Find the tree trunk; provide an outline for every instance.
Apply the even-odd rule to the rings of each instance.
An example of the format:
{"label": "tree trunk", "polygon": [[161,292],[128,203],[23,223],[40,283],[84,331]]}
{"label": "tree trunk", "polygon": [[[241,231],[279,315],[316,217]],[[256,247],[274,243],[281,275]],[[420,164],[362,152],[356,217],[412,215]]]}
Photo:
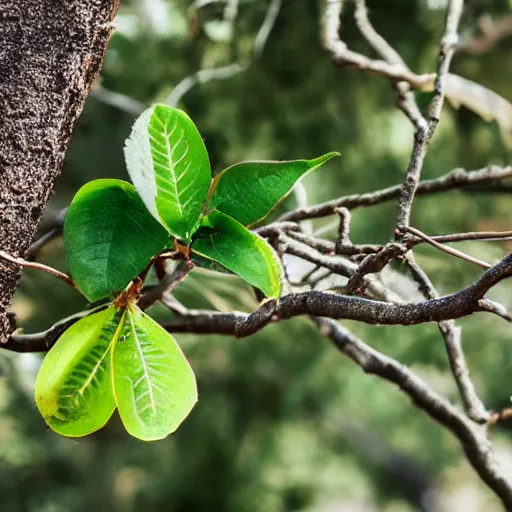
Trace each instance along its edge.
{"label": "tree trunk", "polygon": [[[0,6],[0,248],[13,256],[24,257],[36,232],[40,218],[62,166],[73,128],[81,111],[91,85],[101,66],[109,39],[114,27],[113,20],[119,5],[119,0],[2,0]],[[19,268],[0,260],[0,343],[5,341],[15,327],[15,320],[7,312],[19,278]]]}

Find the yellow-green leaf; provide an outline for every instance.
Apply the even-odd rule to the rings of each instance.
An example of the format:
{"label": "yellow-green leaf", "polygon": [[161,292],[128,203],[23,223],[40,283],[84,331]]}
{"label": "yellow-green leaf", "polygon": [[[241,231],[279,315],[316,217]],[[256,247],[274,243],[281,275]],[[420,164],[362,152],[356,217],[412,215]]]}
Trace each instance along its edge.
{"label": "yellow-green leaf", "polygon": [[112,415],[115,405],[111,376],[111,362],[110,351],[120,331],[121,314],[112,306],[103,311],[86,316],[67,329],[45,357],[35,382],[35,399],[38,409],[51,429],[64,436],[79,437],[89,434],[103,427]]}
{"label": "yellow-green leaf", "polygon": [[188,415],[197,401],[197,388],[194,374],[187,360],[175,340],[158,324],[134,305],[130,305],[126,313],[126,319],[122,333],[112,352],[113,366],[113,378],[116,401],[121,419],[127,431],[133,436],[142,440],[149,441],[161,439],[174,432]]}

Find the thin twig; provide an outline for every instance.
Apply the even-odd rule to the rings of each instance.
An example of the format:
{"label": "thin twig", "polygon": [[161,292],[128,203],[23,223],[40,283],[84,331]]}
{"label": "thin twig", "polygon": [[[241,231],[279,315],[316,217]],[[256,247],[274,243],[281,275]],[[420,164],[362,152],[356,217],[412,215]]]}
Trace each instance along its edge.
{"label": "thin twig", "polygon": [[[287,237],[294,239],[326,255],[336,255],[349,256],[371,254],[376,253],[382,250],[384,246],[377,244],[353,244],[337,245],[337,242],[333,242],[316,236],[308,235],[294,228],[298,225],[293,224],[293,230],[283,229]],[[491,242],[498,242],[512,240],[512,232],[506,231],[501,232],[495,231],[488,231],[486,232],[475,232],[457,233],[441,235],[428,235],[429,239],[442,244],[449,243],[456,243],[472,241]],[[411,237],[404,240],[404,250],[425,243],[429,242],[411,233]],[[262,236],[266,236],[270,232],[262,228],[258,232]]]}
{"label": "thin twig", "polygon": [[227,65],[199,70],[195,73],[186,77],[175,86],[170,94],[165,99],[163,102],[171,106],[177,106],[183,98],[195,85],[207,83],[211,81],[224,80],[231,78],[247,69],[248,65],[244,63],[235,62]]}
{"label": "thin twig", "polygon": [[195,266],[191,260],[183,260],[178,262],[177,266],[172,272],[168,274],[156,285],[152,287],[146,287],[141,296],[139,303],[140,308],[144,310],[148,308],[156,302],[162,299],[165,293],[171,293],[185,278]]}
{"label": "thin twig", "polygon": [[483,311],[487,311],[487,312],[495,314],[500,317],[509,322],[512,322],[512,316],[507,310],[505,306],[492,300],[488,299],[479,299],[479,305]]}
{"label": "thin twig", "polygon": [[31,245],[29,251],[27,261],[32,261],[36,259],[39,253],[45,245],[46,245],[50,242],[62,234],[62,230],[58,228],[53,228],[48,231],[35,240]]}
{"label": "thin twig", "polygon": [[138,116],[145,110],[146,106],[142,103],[137,101],[126,95],[113,91],[108,90],[99,84],[92,87],[91,96],[102,103],[109,105],[125,112],[133,116]]}
{"label": "thin twig", "polygon": [[[489,415],[483,403],[478,396],[470,376],[464,353],[462,347],[461,334],[462,330],[452,320],[444,321],[438,323],[439,329],[444,340],[450,366],[453,375],[465,408],[469,417],[473,420],[479,423],[484,423],[489,420]],[[437,299],[438,295],[432,283],[427,275],[419,266],[415,261],[412,253],[408,253],[404,258],[411,271],[412,278],[418,283],[422,292],[427,299]]]}
{"label": "thin twig", "polygon": [[275,24],[281,8],[282,0],[271,0],[264,20],[256,36],[253,46],[252,52],[255,59],[259,59],[261,56],[265,47],[269,37]]}
{"label": "thin twig", "polygon": [[31,245],[27,257],[28,262],[36,259],[39,253],[43,248],[47,244],[62,234],[63,229],[68,208],[67,207],[51,214],[49,222],[45,222],[46,226],[46,231],[41,234]]}
{"label": "thin twig", "polygon": [[[304,244],[299,243],[283,234],[281,234],[282,243],[284,244],[286,253],[291,254],[311,263],[316,264],[329,271],[323,279],[330,273],[350,278],[358,268],[357,264],[339,256],[327,256]],[[384,286],[382,282],[374,276],[370,275],[366,276],[362,276],[362,290],[366,290],[372,298],[393,302],[401,302],[398,296],[393,292]]]}
{"label": "thin twig", "polygon": [[[365,0],[358,0],[356,4],[356,9],[354,15],[357,25],[361,33],[376,52],[387,62],[391,65],[400,66],[405,70],[409,70],[405,62],[395,49],[378,33],[370,22]],[[411,84],[405,81],[399,81],[393,80],[392,83],[397,95],[397,105],[405,114],[417,129],[426,126],[427,122],[423,116],[417,104]]]}
{"label": "thin twig", "polygon": [[76,285],[70,276],[58,270],[46,265],[40,263],[28,261],[24,260],[24,259],[11,256],[4,251],[0,249],[0,257],[14,264],[18,265],[22,267],[31,268],[43,271],[52,275],[60,279],[75,289],[78,290]]}
{"label": "thin twig", "polygon": [[363,369],[365,373],[373,374],[398,386],[400,390],[408,396],[416,406],[425,411],[429,416],[452,432],[460,442],[469,461],[480,477],[501,499],[507,510],[512,510],[512,483],[505,470],[499,464],[487,435],[485,425],[479,425],[472,422],[440,395],[434,392],[429,386],[406,367],[395,360],[377,351],[356,337],[334,321],[323,318],[313,318],[323,335],[329,337],[335,346],[343,353]]}
{"label": "thin twig", "polygon": [[[479,232],[470,232],[450,234],[440,235],[429,235],[429,239],[442,243],[453,243],[471,241],[506,241],[512,239],[512,231],[483,231]],[[418,240],[413,243],[419,243],[424,240]]]}
{"label": "thin twig", "polygon": [[492,426],[496,425],[499,422],[508,420],[512,418],[512,408],[507,408],[500,411],[491,413],[488,422],[489,425]]}
{"label": "thin twig", "polygon": [[369,274],[380,272],[389,262],[408,251],[408,249],[401,244],[391,243],[384,246],[378,253],[367,255],[359,265],[357,269],[352,273],[346,286],[346,294],[360,293],[364,291],[365,289],[364,285],[365,277]]}
{"label": "thin twig", "polygon": [[461,50],[469,54],[480,55],[485,53],[492,49],[497,44],[504,39],[512,37],[512,14],[506,14],[495,21],[488,15],[482,16],[478,22],[481,33],[480,35],[468,40],[461,46]]}
{"label": "thin twig", "polygon": [[[462,190],[512,193],[512,188],[502,181],[512,177],[512,166],[502,167],[492,165],[481,169],[472,171],[467,171],[463,169],[456,169],[438,178],[420,182],[416,191],[416,196],[423,195],[429,195],[451,190]],[[345,196],[323,203],[293,210],[282,215],[278,220],[282,222],[324,217],[335,214],[337,208],[344,207],[352,210],[356,208],[373,206],[396,199],[400,196],[402,185],[397,185],[368,193]]]}
{"label": "thin twig", "polygon": [[256,228],[253,230],[258,234],[263,237],[269,237],[278,234],[282,232],[302,232],[302,227],[298,223],[292,222],[274,222],[267,225]]}
{"label": "thin twig", "polygon": [[316,275],[311,276],[308,283],[312,290],[315,290],[320,283],[324,280],[332,276],[333,272],[328,269],[322,267],[317,271]]}
{"label": "thin twig", "polygon": [[322,268],[320,265],[316,264],[312,269],[302,276],[300,282],[295,284],[299,286],[308,283],[312,277],[316,272]]}
{"label": "thin twig", "polygon": [[335,243],[331,241],[305,234],[306,233],[292,231],[290,232],[286,231],[286,236],[304,244],[322,253],[327,255],[332,256],[339,253],[335,253]]}
{"label": "thin twig", "polygon": [[[229,79],[248,69],[251,64],[253,59],[258,59],[262,53],[277,19],[281,6],[282,0],[272,0],[269,6],[264,20],[255,38],[253,45],[251,58],[243,61],[230,63],[226,65],[200,70],[186,77],[178,83],[164,101],[167,105],[177,106],[183,98],[195,85],[207,83],[212,81]],[[233,22],[237,11],[231,8],[231,21]]]}
{"label": "thin twig", "polygon": [[421,231],[413,227],[409,227],[405,230],[415,235],[431,245],[442,251],[446,253],[474,264],[482,268],[487,269],[491,268],[493,266],[491,264],[468,255],[456,249],[444,245],[435,240]]}
{"label": "thin twig", "polygon": [[72,315],[59,321],[46,330],[38,333],[28,334],[14,333],[7,339],[6,343],[0,345],[2,349],[23,353],[24,352],[30,353],[39,352],[46,352],[52,347],[65,330],[82,318],[91,314],[103,310],[111,304],[107,303],[91,309],[87,309],[78,313]]}
{"label": "thin twig", "polygon": [[323,44],[325,49],[331,53],[333,63],[338,66],[353,66],[365,71],[387,77],[395,81],[405,81],[417,88],[422,88],[427,87],[434,82],[436,75],[434,74],[417,75],[401,65],[391,64],[383,60],[375,60],[353,51],[349,50],[346,44],[340,40],[339,34],[340,24],[340,18],[344,2],[339,0],[326,0],[323,21]]}
{"label": "thin twig", "polygon": [[342,207],[335,210],[339,217],[339,223],[338,234],[335,245],[335,254],[341,254],[348,248],[353,246],[351,239],[350,233],[351,229],[351,212],[346,208]]}
{"label": "thin twig", "polygon": [[413,148],[399,200],[395,236],[397,241],[401,241],[409,225],[413,202],[420,180],[427,149],[438,123],[444,101],[445,91],[444,85],[449,68],[458,40],[457,30],[463,7],[463,0],[449,0],[445,34],[442,39],[440,47],[438,72],[435,80],[434,95],[428,108],[428,126],[423,125],[417,126],[414,136]]}

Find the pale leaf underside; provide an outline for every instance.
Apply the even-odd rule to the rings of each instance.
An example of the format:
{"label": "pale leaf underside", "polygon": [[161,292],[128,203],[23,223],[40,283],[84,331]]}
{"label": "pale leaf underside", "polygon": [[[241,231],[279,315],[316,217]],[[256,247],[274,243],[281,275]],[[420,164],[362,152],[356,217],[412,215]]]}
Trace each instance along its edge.
{"label": "pale leaf underside", "polygon": [[115,394],[121,418],[125,427],[129,433],[141,439],[148,440],[160,439],[173,432],[186,417],[197,400],[197,391],[193,372],[178,346],[168,333],[135,306],[131,306],[127,314],[127,318],[122,335],[113,352]]}
{"label": "pale leaf underside", "polygon": [[132,180],[148,209],[166,228],[175,237],[188,242],[198,224],[211,180],[211,174],[207,152],[199,133],[193,123],[184,112],[164,105],[155,105],[143,113],[134,125],[132,132],[125,145],[126,163]]}

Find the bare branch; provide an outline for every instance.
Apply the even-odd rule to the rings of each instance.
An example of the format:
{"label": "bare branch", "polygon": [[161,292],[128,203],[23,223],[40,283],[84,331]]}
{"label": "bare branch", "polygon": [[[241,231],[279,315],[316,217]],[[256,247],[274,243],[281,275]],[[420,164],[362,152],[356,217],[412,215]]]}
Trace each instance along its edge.
{"label": "bare branch", "polygon": [[482,16],[478,23],[481,33],[481,35],[473,37],[473,38],[467,41],[461,46],[461,50],[467,53],[472,54],[480,55],[489,51],[502,40],[512,36],[512,14],[506,14],[494,22],[489,15]]}
{"label": "bare branch", "polygon": [[253,230],[258,234],[263,237],[269,237],[276,234],[280,234],[282,232],[288,232],[286,233],[295,232],[301,232],[302,230],[301,226],[294,222],[275,222],[267,225],[256,228]]}
{"label": "bare branch", "polygon": [[[470,418],[479,423],[485,423],[489,418],[489,414],[477,394],[470,376],[462,347],[461,336],[461,328],[457,326],[453,320],[438,322],[439,329],[443,337],[451,369],[453,375],[465,408]],[[413,255],[410,253],[406,255],[405,260],[411,271],[412,276],[418,284],[423,294],[429,299],[436,299],[438,295],[434,287],[426,273],[418,266],[414,259]]]}
{"label": "bare branch", "polygon": [[66,274],[61,272],[58,270],[43,264],[24,260],[25,259],[14,257],[8,254],[4,251],[0,250],[0,257],[14,264],[18,265],[22,267],[32,268],[43,271],[52,275],[60,279],[75,289],[78,290],[78,289],[71,277]]}
{"label": "bare branch", "polygon": [[[451,190],[462,190],[512,193],[512,186],[501,181],[512,177],[512,166],[502,167],[492,165],[481,169],[472,171],[456,169],[439,178],[420,182],[416,191],[416,195],[428,195]],[[360,207],[372,206],[396,199],[400,196],[402,185],[396,185],[391,187],[373,192],[346,196],[323,203],[287,212],[280,217],[278,221],[296,221],[306,219],[322,217],[335,214],[337,208],[344,207],[350,210]]]}
{"label": "bare branch", "polygon": [[136,116],[140,115],[145,109],[146,105],[124,94],[106,89],[99,84],[96,84],[91,91],[91,96],[97,100],[107,105],[109,105],[125,112],[131,115]]}
{"label": "bare branch", "polygon": [[253,334],[261,329],[271,321],[290,318],[301,315],[324,316],[335,319],[351,319],[371,324],[390,325],[410,325],[429,322],[437,322],[460,318],[476,312],[487,311],[479,303],[489,289],[503,279],[512,276],[512,255],[509,255],[482,275],[474,284],[463,290],[454,294],[417,303],[388,303],[356,297],[313,291],[287,295],[278,301],[270,300],[253,313],[232,315],[213,312],[200,316],[183,316],[165,326],[176,332],[231,333],[238,337]]}
{"label": "bare branch", "polygon": [[456,257],[475,264],[482,268],[486,269],[491,268],[492,265],[488,263],[468,255],[456,249],[446,246],[432,238],[427,235],[421,231],[417,229],[412,227],[408,227],[407,231],[415,235],[431,245],[446,253]]}
{"label": "bare branch", "polygon": [[405,81],[417,88],[421,88],[426,87],[435,80],[435,74],[417,75],[405,68],[400,64],[390,64],[383,60],[373,60],[361,54],[349,50],[346,44],[340,40],[339,34],[340,22],[340,17],[342,10],[343,2],[338,0],[326,0],[323,22],[323,42],[324,48],[330,52],[335,65],[340,66],[353,66],[368,72],[388,77],[396,81]]}
{"label": "bare branch", "polygon": [[52,214],[48,227],[46,225],[46,230],[31,244],[27,258],[28,261],[32,261],[36,259],[39,253],[44,247],[47,244],[62,234],[62,232],[68,208],[64,208]]}
{"label": "bare branch", "polygon": [[[285,245],[285,252],[301,258],[317,265],[327,270],[331,273],[350,278],[358,268],[357,264],[338,256],[327,256],[317,251],[310,246],[301,243],[297,243],[292,239],[281,234],[281,238]],[[398,302],[401,300],[392,291],[388,289],[377,279],[373,276],[362,276],[362,288],[370,294],[373,298],[394,302]]]}
{"label": "bare branch", "polygon": [[445,82],[451,60],[453,56],[458,39],[457,30],[463,7],[463,0],[449,0],[445,34],[442,39],[440,47],[438,72],[435,81],[434,96],[430,103],[428,110],[428,126],[422,125],[417,127],[414,136],[414,144],[399,200],[395,237],[397,241],[401,241],[409,225],[413,201],[419,184],[427,149],[438,123],[445,96]]}
{"label": "bare branch", "polygon": [[[234,62],[227,65],[200,70],[186,77],[178,83],[164,101],[167,105],[177,106],[183,98],[195,85],[207,83],[211,81],[228,79],[248,69],[251,63],[251,60],[260,58],[268,39],[277,19],[281,6],[282,0],[271,0],[264,20],[256,36],[252,50],[252,58],[246,61]],[[235,19],[237,10],[229,2],[225,10],[231,13],[227,16],[232,22]]]}
{"label": "bare branch", "polygon": [[[361,33],[376,52],[386,61],[391,65],[400,66],[408,70],[406,63],[402,58],[386,40],[377,33],[369,19],[368,13],[365,0],[358,0],[355,12],[355,17],[356,23]],[[397,106],[403,111],[413,124],[417,128],[425,127],[427,123],[418,107],[411,84],[405,81],[392,81],[397,94]]]}
{"label": "bare branch", "polygon": [[[286,236],[302,243],[324,254],[331,256],[335,254],[342,256],[350,256],[370,254],[376,253],[382,250],[384,246],[377,244],[346,244],[341,246],[337,245],[338,241],[334,242],[303,233],[298,225],[293,223],[281,223],[276,225],[282,226],[282,231],[286,233]],[[428,239],[442,244],[472,241],[495,242],[512,240],[512,231],[488,231],[486,232],[471,232],[440,235],[425,235]],[[427,242],[423,239],[413,235],[404,239],[403,244],[404,251],[411,248]],[[266,237],[272,231],[274,224],[267,227],[259,228],[257,231],[260,235]],[[443,250],[447,248],[443,244]],[[287,229],[289,224],[291,230]]]}
{"label": "bare branch", "polygon": [[46,352],[51,348],[66,329],[82,318],[88,315],[106,308],[110,304],[105,304],[97,307],[79,312],[59,321],[46,330],[38,333],[30,334],[13,333],[5,343],[0,344],[1,348],[16,352]]}
{"label": "bare branch", "polygon": [[182,99],[195,85],[207,83],[211,81],[229,79],[248,68],[246,64],[235,62],[225,66],[203,69],[185,78],[175,86],[171,92],[163,102],[171,106],[177,106]]}
{"label": "bare branch", "polygon": [[[482,231],[480,232],[472,232],[438,235],[429,235],[429,239],[442,243],[450,243],[472,241],[506,241],[512,239],[512,231]],[[424,240],[415,240],[414,244],[422,242]]]}
{"label": "bare branch", "polygon": [[350,235],[351,225],[351,212],[346,208],[342,207],[335,210],[338,215],[340,219],[339,222],[338,235],[335,246],[335,250],[336,254],[342,254],[345,249],[353,246]]}
{"label": "bare branch", "polygon": [[347,294],[355,293],[359,290],[363,291],[364,287],[363,283],[365,278],[368,274],[380,272],[389,262],[408,251],[408,248],[400,244],[390,243],[385,246],[379,251],[377,253],[366,256],[351,276],[347,284],[346,289]]}
{"label": "bare branch", "polygon": [[281,8],[282,0],[271,0],[264,20],[256,36],[253,46],[253,57],[258,60],[261,56],[277,19]]}
{"label": "bare branch", "polygon": [[285,230],[287,236],[304,244],[324,254],[331,256],[335,255],[342,256],[350,256],[370,254],[375,253],[382,249],[382,245],[376,244],[347,244],[341,245],[334,242],[303,233],[299,231],[289,231]]}
{"label": "bare branch", "polygon": [[443,397],[434,392],[424,382],[408,369],[396,361],[376,351],[335,322],[324,318],[316,318],[315,321],[324,335],[329,337],[336,347],[358,365],[367,373],[376,375],[381,378],[398,386],[402,392],[406,394],[418,408],[423,410],[436,421],[447,428],[457,437],[463,448],[469,461],[483,481],[499,496],[507,510],[512,510],[512,482],[505,477],[506,473],[499,464],[496,458],[484,426],[473,423],[454,407]]}
{"label": "bare branch", "polygon": [[498,422],[503,421],[509,420],[512,416],[512,408],[507,408],[497,412],[493,412],[490,416],[488,423],[491,427],[497,424]]}
{"label": "bare branch", "polygon": [[139,302],[140,308],[144,310],[148,308],[156,302],[162,299],[163,296],[170,293],[181,283],[194,267],[194,263],[190,260],[180,260],[175,269],[171,273],[164,276],[160,283],[155,286],[146,288],[143,292]]}
{"label": "bare branch", "polygon": [[479,302],[479,306],[485,311],[495,314],[508,322],[512,322],[512,316],[506,309],[503,305],[489,299],[481,299]]}

